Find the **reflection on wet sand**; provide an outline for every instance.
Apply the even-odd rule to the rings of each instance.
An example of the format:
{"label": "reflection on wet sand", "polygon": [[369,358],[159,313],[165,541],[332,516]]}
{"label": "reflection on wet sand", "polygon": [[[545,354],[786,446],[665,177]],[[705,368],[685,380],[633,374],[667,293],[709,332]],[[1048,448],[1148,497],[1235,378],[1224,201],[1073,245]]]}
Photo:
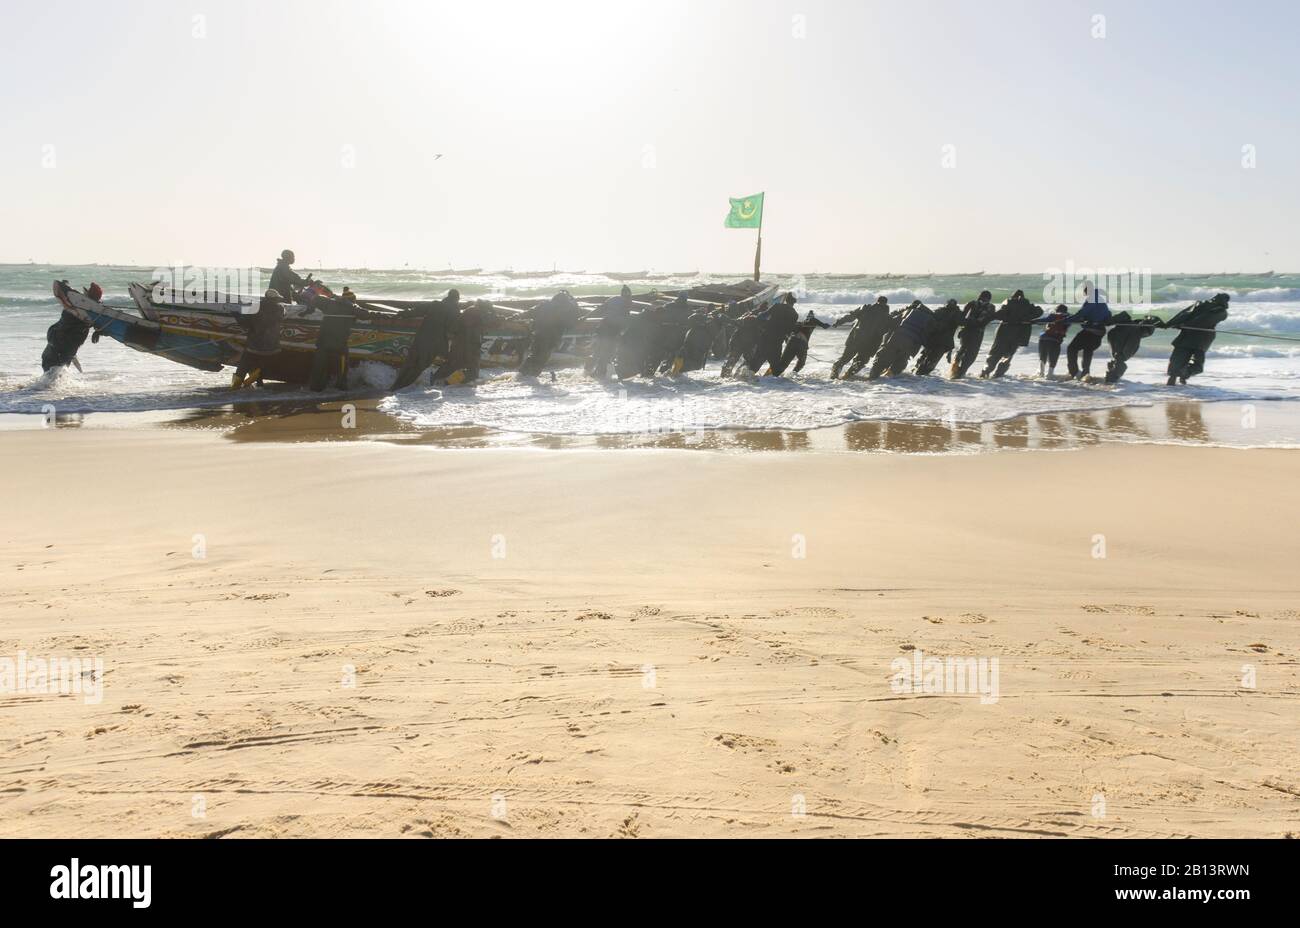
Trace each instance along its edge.
{"label": "reflection on wet sand", "polygon": [[194,409],[162,423],[165,427],[217,429],[236,441],[269,441],[288,442],[339,441],[380,438],[390,435],[407,433],[419,435],[418,429],[378,410],[376,398],[334,401],[270,400],[245,402],[234,406]]}
{"label": "reflection on wet sand", "polygon": [[1200,404],[1192,403],[1171,403],[1166,408],[1166,412],[1169,432],[1171,436],[1181,441],[1204,442],[1209,441],[1210,434],[1203,417]]}
{"label": "reflection on wet sand", "polygon": [[[1185,402],[1094,411],[1040,414],[986,423],[959,423],[951,421],[860,421],[833,428],[805,431],[749,430],[707,430],[584,436],[505,432],[474,426],[422,429],[379,410],[377,397],[312,402],[257,400],[230,407],[192,410],[161,422],[166,427],[217,429],[239,442],[296,442],[374,440],[445,448],[656,449],[750,452],[798,452],[802,451],[925,454],[973,453],[1002,450],[1063,450],[1116,441],[1251,444],[1300,444],[1300,402],[1259,403],[1267,410],[1251,414],[1249,431],[1239,404]],[[59,417],[59,425],[79,426],[80,416]]]}
{"label": "reflection on wet sand", "polygon": [[1113,436],[1124,436],[1140,438],[1149,437],[1142,430],[1128,410],[1124,408],[1118,408],[1107,411],[1103,427],[1106,433]]}
{"label": "reflection on wet sand", "polygon": [[76,412],[59,412],[52,403],[47,407],[33,413],[0,413],[0,432],[11,430],[46,429],[77,429],[91,424],[87,414]]}
{"label": "reflection on wet sand", "polygon": [[1051,415],[1035,415],[1026,417],[1030,427],[1036,431],[1040,448],[1051,450],[1070,447],[1072,442],[1071,435],[1066,425],[1059,416]]}
{"label": "reflection on wet sand", "polygon": [[1031,435],[1028,420],[1024,417],[1015,419],[1002,421],[994,423],[993,434],[993,441],[996,447],[1006,449],[1024,449],[1030,447]]}
{"label": "reflection on wet sand", "polygon": [[979,429],[966,426],[954,428],[943,422],[897,422],[874,421],[853,423],[843,427],[846,450],[857,451],[906,453],[943,453],[962,450],[963,446],[979,440]]}

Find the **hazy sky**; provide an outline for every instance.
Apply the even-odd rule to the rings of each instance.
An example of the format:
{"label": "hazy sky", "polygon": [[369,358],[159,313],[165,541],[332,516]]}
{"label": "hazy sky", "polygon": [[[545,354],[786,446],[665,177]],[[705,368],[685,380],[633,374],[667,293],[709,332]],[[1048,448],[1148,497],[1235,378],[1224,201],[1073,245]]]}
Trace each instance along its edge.
{"label": "hazy sky", "polygon": [[[1167,270],[1300,270],[1300,61],[1294,49],[1300,3],[1168,0],[935,0],[714,0],[457,2],[0,0],[0,260],[265,265],[284,247],[294,247],[302,265],[743,270],[752,264],[754,232],[723,229],[728,197],[767,192],[763,266],[773,271],[1037,271],[1067,262]],[[1242,167],[1246,145],[1255,146],[1255,168]]]}

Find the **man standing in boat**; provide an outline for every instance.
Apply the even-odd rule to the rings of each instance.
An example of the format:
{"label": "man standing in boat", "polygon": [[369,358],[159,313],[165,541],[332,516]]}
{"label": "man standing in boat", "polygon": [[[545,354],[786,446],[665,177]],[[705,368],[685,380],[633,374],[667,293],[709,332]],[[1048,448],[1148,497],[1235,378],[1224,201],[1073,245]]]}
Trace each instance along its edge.
{"label": "man standing in boat", "polygon": [[291,268],[297,258],[292,250],[285,249],[277,262],[270,279],[269,288],[280,293],[286,302],[293,303],[298,291],[308,283]]}

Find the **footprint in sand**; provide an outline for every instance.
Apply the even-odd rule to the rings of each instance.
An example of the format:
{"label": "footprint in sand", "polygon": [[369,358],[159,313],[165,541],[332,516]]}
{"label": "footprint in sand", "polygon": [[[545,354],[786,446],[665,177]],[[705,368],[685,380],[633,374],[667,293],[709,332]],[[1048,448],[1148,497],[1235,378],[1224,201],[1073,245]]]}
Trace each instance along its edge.
{"label": "footprint in sand", "polygon": [[451,589],[443,589],[441,590],[426,590],[425,595],[430,597],[437,598],[449,597],[460,594],[461,590]]}
{"label": "footprint in sand", "polygon": [[1123,604],[1109,604],[1105,605],[1091,604],[1083,604],[1080,608],[1087,612],[1094,614],[1109,614],[1155,616],[1155,610],[1147,606]]}
{"label": "footprint in sand", "polygon": [[267,637],[254,639],[248,642],[244,647],[245,650],[256,650],[279,647],[285,643],[285,639],[278,636],[271,636]]}
{"label": "footprint in sand", "polygon": [[716,736],[713,741],[721,746],[733,750],[739,750],[743,753],[753,750],[761,752],[776,747],[776,742],[772,740],[738,733],[723,733]]}
{"label": "footprint in sand", "polygon": [[[961,624],[985,624],[992,620],[983,614],[977,613],[963,613],[955,620]],[[936,625],[945,623],[945,618],[934,616],[922,616],[923,620]]]}
{"label": "footprint in sand", "polygon": [[1059,679],[1074,681],[1086,681],[1094,678],[1094,673],[1087,671],[1066,670],[1058,673]]}
{"label": "footprint in sand", "polygon": [[619,826],[617,832],[619,836],[627,838],[636,838],[640,836],[641,824],[638,820],[638,813],[634,813],[622,821]]}
{"label": "footprint in sand", "polygon": [[831,618],[839,618],[843,616],[843,613],[836,609],[828,607],[820,607],[813,606],[809,607],[798,607],[797,611],[803,614],[813,616]]}
{"label": "footprint in sand", "polygon": [[118,725],[112,725],[110,726],[98,726],[85,732],[85,738],[91,739],[104,734],[120,730],[124,726]]}

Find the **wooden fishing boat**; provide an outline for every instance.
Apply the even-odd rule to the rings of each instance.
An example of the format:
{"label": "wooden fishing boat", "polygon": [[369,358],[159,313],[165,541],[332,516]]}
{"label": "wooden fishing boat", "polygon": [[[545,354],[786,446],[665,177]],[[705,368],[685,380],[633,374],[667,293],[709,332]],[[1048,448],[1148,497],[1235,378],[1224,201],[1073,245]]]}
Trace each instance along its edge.
{"label": "wooden fishing boat", "polygon": [[[257,304],[230,299],[207,302],[168,302],[166,291],[133,282],[128,288],[135,307],[112,306],[96,300],[58,280],[52,290],[62,306],[92,326],[95,342],[106,336],[134,349],[197,369],[216,372],[239,363]],[[355,321],[349,339],[349,354],[352,367],[372,361],[400,369],[421,319],[417,311],[436,302],[361,298],[358,302],[373,313],[371,318]],[[280,353],[267,359],[261,370],[265,379],[300,384],[308,382],[322,315],[305,304],[286,305],[280,333]],[[543,301],[535,299],[492,301],[500,319],[483,332],[481,362],[486,367],[513,369],[521,363],[530,339],[530,321],[525,313]],[[634,303],[642,308],[684,296],[695,305],[733,305],[741,312],[770,305],[777,297],[777,285],[743,280],[737,283],[715,283],[679,290],[654,291],[633,296]],[[590,354],[591,342],[599,319],[598,308],[610,295],[590,295],[574,297],[588,313],[564,338],[552,357],[552,367],[580,365]]]}

